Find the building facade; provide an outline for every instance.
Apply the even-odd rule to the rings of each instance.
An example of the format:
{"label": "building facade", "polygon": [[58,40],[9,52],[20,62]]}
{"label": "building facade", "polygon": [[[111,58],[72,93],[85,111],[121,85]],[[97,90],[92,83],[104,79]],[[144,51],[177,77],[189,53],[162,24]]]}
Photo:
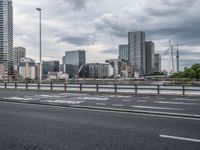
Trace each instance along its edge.
{"label": "building facade", "polygon": [[125,45],[119,45],[119,59],[123,61],[128,61],[129,59],[129,54],[128,50],[129,52],[129,48],[128,44],[123,44]]}
{"label": "building facade", "polygon": [[159,54],[155,54],[155,67],[154,72],[161,72],[161,55]]}
{"label": "building facade", "polygon": [[3,64],[0,64],[0,80],[4,80],[5,74],[5,68]]}
{"label": "building facade", "polygon": [[129,54],[129,62],[133,73],[139,73],[141,75],[145,75],[146,71],[146,63],[145,46],[145,33],[141,31],[137,31],[135,32],[129,32],[128,34],[128,38]]}
{"label": "building facade", "polygon": [[19,69],[19,73],[22,79],[27,80],[32,79],[30,80],[35,80],[35,61],[31,60],[33,59],[27,58],[21,58],[20,60]]}
{"label": "building facade", "polygon": [[116,77],[120,75],[122,71],[122,61],[119,59],[110,59],[109,62],[113,69],[113,73],[114,77]]}
{"label": "building facade", "polygon": [[145,44],[146,58],[146,75],[150,75],[154,73],[155,65],[155,57],[154,59],[155,55],[155,46],[153,42],[151,41],[146,41]]}
{"label": "building facade", "polygon": [[77,77],[83,77],[85,70],[84,72],[85,67],[86,59],[85,51],[83,50],[76,50],[74,51],[66,51],[65,56],[63,58],[63,62],[65,66],[65,72],[70,75],[69,76],[70,78]]}
{"label": "building facade", "polygon": [[13,50],[13,65],[19,65],[20,61],[20,59],[26,57],[26,49],[22,47],[14,47]]}
{"label": "building facade", "polygon": [[48,72],[59,72],[59,61],[43,61],[42,66],[42,70],[43,78],[47,78],[48,74]]}
{"label": "building facade", "polygon": [[25,58],[26,56],[26,49],[22,47],[14,47],[13,50],[13,63],[14,71],[14,75],[18,76],[19,74],[19,68],[20,60],[21,58]]}
{"label": "building facade", "polygon": [[35,66],[35,79],[38,80],[40,79],[40,64],[38,62]]}
{"label": "building facade", "polygon": [[0,0],[0,64],[3,64],[5,67],[5,76],[10,75],[12,75],[13,71],[13,59],[12,55],[13,47],[13,10],[12,1],[10,0]]}
{"label": "building facade", "polygon": [[87,64],[86,67],[86,71],[85,76],[88,78],[107,78],[109,77],[114,73],[110,71],[113,71],[111,65],[107,64],[95,63],[90,63],[92,64]]}

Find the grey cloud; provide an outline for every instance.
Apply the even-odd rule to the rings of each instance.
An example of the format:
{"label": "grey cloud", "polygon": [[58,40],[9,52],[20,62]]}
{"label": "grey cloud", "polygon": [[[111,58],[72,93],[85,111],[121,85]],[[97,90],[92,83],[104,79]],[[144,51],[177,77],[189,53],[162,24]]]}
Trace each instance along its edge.
{"label": "grey cloud", "polygon": [[78,11],[79,10],[86,9],[86,4],[87,0],[66,0],[64,1],[68,2],[73,5],[74,9],[74,10]]}
{"label": "grey cloud", "polygon": [[144,9],[144,11],[148,12],[149,14],[150,15],[163,17],[161,16],[173,16],[179,14],[188,10],[190,10],[185,8],[191,8],[192,6],[197,4],[198,2],[198,0],[191,0],[193,1],[189,0],[152,0],[154,1],[150,1],[149,5],[147,5]]}
{"label": "grey cloud", "polygon": [[73,35],[75,36],[69,35],[64,37],[60,39],[60,42],[64,42],[70,44],[72,44],[76,46],[87,46],[95,44],[96,40],[97,41],[95,37],[91,34],[85,34],[83,35],[79,35],[81,36]]}
{"label": "grey cloud", "polygon": [[87,3],[90,1],[98,1],[96,0],[63,0],[65,1],[72,5],[73,5],[73,7],[75,11],[79,11],[87,8]]}
{"label": "grey cloud", "polygon": [[[131,9],[121,10],[117,13],[104,14],[100,18],[96,19],[93,23],[97,31],[103,32],[110,35],[118,37],[127,38],[127,31],[142,30],[146,32],[148,38],[157,39],[166,39],[176,41],[183,45],[199,45],[200,41],[200,20],[198,14],[200,13],[200,9],[194,6],[199,6],[200,1],[196,0],[192,1],[188,0],[179,0],[175,1],[169,0],[152,0],[154,1],[149,0],[152,5],[148,3],[144,6],[143,12],[136,12]],[[163,16],[158,18],[158,15]],[[155,7],[152,6],[156,3]]]}
{"label": "grey cloud", "polygon": [[118,54],[118,49],[116,48],[107,48],[109,49],[105,49],[101,51],[101,53],[112,54]]}

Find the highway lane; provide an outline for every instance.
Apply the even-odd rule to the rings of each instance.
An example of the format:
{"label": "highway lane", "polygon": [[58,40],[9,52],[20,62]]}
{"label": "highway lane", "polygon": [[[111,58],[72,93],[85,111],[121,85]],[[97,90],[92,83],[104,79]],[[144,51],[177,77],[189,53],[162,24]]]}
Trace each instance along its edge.
{"label": "highway lane", "polygon": [[128,95],[119,95],[97,94],[75,93],[50,92],[43,92],[31,91],[27,92],[23,91],[6,90],[2,90],[0,93],[0,100],[7,101],[31,102],[37,103],[50,104],[56,104],[63,105],[72,106],[76,105],[86,107],[92,107],[118,109],[130,110],[145,111],[160,112],[167,113],[186,114],[198,116],[200,117],[200,100],[198,97],[168,96],[162,96]]}
{"label": "highway lane", "polygon": [[162,149],[169,150],[199,150],[200,146],[200,120],[191,120],[180,118],[173,118],[124,113],[99,111],[82,109],[67,108],[44,105],[45,106],[17,103],[0,102],[0,149],[5,150],[64,150],[68,149],[73,150],[120,150],[131,150],[135,149],[150,150],[158,150]]}

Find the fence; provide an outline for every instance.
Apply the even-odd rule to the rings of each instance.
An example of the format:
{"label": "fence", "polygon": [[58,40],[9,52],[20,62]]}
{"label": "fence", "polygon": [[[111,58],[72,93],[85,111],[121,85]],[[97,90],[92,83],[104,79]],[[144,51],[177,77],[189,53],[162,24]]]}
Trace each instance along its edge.
{"label": "fence", "polygon": [[199,95],[200,97],[200,86],[179,85],[163,85],[143,84],[136,84],[132,85],[120,84],[111,84],[113,85],[107,84],[79,84],[59,83],[10,83],[4,82],[6,83],[0,83],[0,89],[15,89],[34,90],[38,90],[59,91],[66,91],[89,92],[94,92],[101,93],[99,92],[110,93],[118,93],[139,94],[168,94],[173,95],[171,94],[182,95]]}

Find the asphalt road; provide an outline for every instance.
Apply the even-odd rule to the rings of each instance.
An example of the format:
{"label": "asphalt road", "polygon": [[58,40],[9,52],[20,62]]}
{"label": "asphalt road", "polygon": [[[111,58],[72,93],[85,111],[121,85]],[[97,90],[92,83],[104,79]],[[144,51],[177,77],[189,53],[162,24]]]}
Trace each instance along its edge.
{"label": "asphalt road", "polygon": [[98,94],[74,93],[47,92],[30,91],[28,92],[23,91],[7,90],[0,90],[0,100],[7,101],[12,101],[23,102],[34,103],[49,104],[65,106],[82,107],[100,108],[117,109],[136,111],[143,111],[157,113],[173,114],[184,115],[184,114],[194,116],[200,117],[200,97],[194,97],[172,96],[158,96],[136,95],[120,95]]}
{"label": "asphalt road", "polygon": [[[104,95],[79,94],[73,93],[50,93],[14,91],[10,91],[0,90],[0,150],[135,150],[186,150],[200,150],[200,117],[198,117],[200,110],[199,102],[198,98],[186,97],[143,96]],[[132,110],[138,109],[142,111],[162,112],[169,113],[197,115],[195,118],[191,117],[160,115],[140,113],[133,113],[120,111],[111,111],[119,109]],[[12,102],[11,100],[18,102],[43,102],[43,104],[63,104],[59,106],[55,106],[19,103]],[[63,105],[74,106],[89,106],[95,108],[93,109],[70,107],[59,107]],[[112,108],[108,111],[99,109],[95,109],[96,107],[107,108]],[[157,100],[164,102],[172,102],[170,103],[156,103]],[[129,106],[144,106],[142,107],[131,107]],[[164,108],[173,108],[171,109],[162,109]]]}

